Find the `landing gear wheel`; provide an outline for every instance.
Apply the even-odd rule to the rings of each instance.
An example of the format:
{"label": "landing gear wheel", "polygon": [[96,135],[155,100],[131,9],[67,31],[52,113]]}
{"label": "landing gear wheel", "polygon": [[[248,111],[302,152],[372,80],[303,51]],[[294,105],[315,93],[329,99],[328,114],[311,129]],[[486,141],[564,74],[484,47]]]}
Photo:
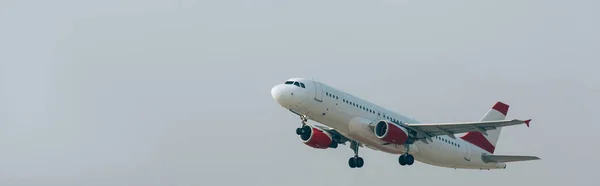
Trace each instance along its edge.
{"label": "landing gear wheel", "polygon": [[357,157],[356,160],[356,164],[358,168],[362,168],[364,164],[364,161],[362,157]]}
{"label": "landing gear wheel", "polygon": [[414,156],[409,154],[404,154],[400,156],[398,160],[400,165],[405,166],[405,165],[409,165],[409,166],[413,164],[414,162]]}
{"label": "landing gear wheel", "polygon": [[406,164],[406,156],[405,154],[401,154],[403,155],[399,156],[399,160],[398,158],[399,163],[401,166],[405,166]]}
{"label": "landing gear wheel", "polygon": [[304,126],[296,129],[296,134],[298,135],[307,134],[305,133],[310,133],[311,128],[307,125]]}
{"label": "landing gear wheel", "polygon": [[348,162],[350,167],[353,168],[359,168],[363,167],[364,163],[364,161],[362,157],[360,157],[354,156],[356,157],[351,157]]}
{"label": "landing gear wheel", "polygon": [[406,160],[406,164],[410,166],[411,165],[414,163],[414,156],[409,154],[408,154],[405,159]]}

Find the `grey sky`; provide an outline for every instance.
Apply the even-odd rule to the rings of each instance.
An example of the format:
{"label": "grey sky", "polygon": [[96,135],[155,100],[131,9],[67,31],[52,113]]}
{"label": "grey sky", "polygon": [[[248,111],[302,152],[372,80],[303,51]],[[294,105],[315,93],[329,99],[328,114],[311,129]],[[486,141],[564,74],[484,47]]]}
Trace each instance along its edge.
{"label": "grey sky", "polygon": [[[600,42],[599,1],[559,1],[538,0],[526,1],[357,1],[353,0],[313,1],[276,1],[108,0],[91,2],[59,0],[53,1],[8,1],[0,2],[0,181],[0,185],[304,185],[374,185],[404,184],[485,185],[494,186],[520,184],[551,185],[591,185],[596,174],[599,125],[597,119],[600,90],[599,60]],[[509,118],[533,119],[531,128],[520,126],[503,129],[496,154],[538,155],[544,160],[509,164],[506,170],[481,171],[440,168],[417,162],[411,167],[398,166],[397,156],[365,149],[360,152],[366,163],[362,169],[349,169],[346,160],[354,154],[346,145],[334,150],[319,150],[303,145],[293,131],[299,124],[298,118],[275,103],[270,96],[270,88],[290,77],[312,78],[426,122],[478,120],[497,100],[510,104]]]}

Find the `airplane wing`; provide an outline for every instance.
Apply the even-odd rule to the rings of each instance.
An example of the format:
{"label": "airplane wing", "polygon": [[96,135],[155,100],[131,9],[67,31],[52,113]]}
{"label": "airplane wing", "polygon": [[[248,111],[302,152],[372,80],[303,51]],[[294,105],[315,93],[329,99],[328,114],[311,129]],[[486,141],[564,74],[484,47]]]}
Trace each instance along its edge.
{"label": "airplane wing", "polygon": [[519,161],[539,160],[541,158],[534,156],[522,156],[502,155],[484,155],[486,154],[482,155],[482,160],[487,163],[493,162],[498,163],[514,162]]}
{"label": "airplane wing", "polygon": [[454,134],[469,132],[479,132],[485,135],[487,135],[486,131],[495,129],[501,127],[523,124],[529,125],[530,120],[519,120],[515,119],[513,120],[505,120],[489,121],[467,122],[445,123],[405,124],[403,126],[415,131],[419,134],[417,138],[429,138],[434,136],[443,135],[448,135],[454,138]]}

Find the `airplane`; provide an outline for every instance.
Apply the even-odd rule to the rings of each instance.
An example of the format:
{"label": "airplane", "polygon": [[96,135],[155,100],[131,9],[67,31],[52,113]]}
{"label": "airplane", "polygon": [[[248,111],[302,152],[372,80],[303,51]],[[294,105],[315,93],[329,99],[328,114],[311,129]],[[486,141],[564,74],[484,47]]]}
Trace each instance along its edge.
{"label": "airplane", "polygon": [[[302,143],[313,148],[322,149],[337,148],[339,144],[345,145],[348,141],[355,155],[348,160],[349,168],[362,168],[365,160],[359,156],[359,148],[367,148],[392,154],[399,155],[398,162],[401,166],[411,166],[416,161],[435,166],[458,169],[478,169],[482,170],[499,169],[506,169],[508,162],[537,160],[541,158],[534,156],[494,155],[502,127],[525,124],[528,128],[531,120],[505,119],[510,106],[499,101],[478,121],[466,122],[422,123],[404,115],[399,114],[373,103],[332,87],[321,82],[304,78],[294,77],[274,86],[271,90],[272,97],[279,105],[300,117],[301,126],[295,130]],[[315,124],[308,124],[309,120],[315,121]]]}

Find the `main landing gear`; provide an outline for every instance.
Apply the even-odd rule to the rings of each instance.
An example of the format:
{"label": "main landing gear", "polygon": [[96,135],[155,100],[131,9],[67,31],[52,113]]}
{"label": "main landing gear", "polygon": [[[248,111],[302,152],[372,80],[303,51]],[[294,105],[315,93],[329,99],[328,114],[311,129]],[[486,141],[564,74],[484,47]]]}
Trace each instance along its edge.
{"label": "main landing gear", "polygon": [[364,166],[364,162],[363,158],[358,156],[359,144],[355,141],[351,141],[351,145],[350,146],[354,152],[355,153],[354,157],[351,157],[348,162],[351,169],[352,168],[362,168],[363,164]]}
{"label": "main landing gear", "polygon": [[410,166],[411,165],[414,163],[414,159],[413,155],[407,154],[403,154],[399,157],[398,161],[399,159],[399,164],[403,166],[408,165]]}
{"label": "main landing gear", "polygon": [[404,166],[407,165],[409,166],[413,164],[414,162],[414,156],[408,153],[409,152],[409,148],[408,143],[405,148],[406,149],[406,153],[401,155],[398,160],[400,165]]}

